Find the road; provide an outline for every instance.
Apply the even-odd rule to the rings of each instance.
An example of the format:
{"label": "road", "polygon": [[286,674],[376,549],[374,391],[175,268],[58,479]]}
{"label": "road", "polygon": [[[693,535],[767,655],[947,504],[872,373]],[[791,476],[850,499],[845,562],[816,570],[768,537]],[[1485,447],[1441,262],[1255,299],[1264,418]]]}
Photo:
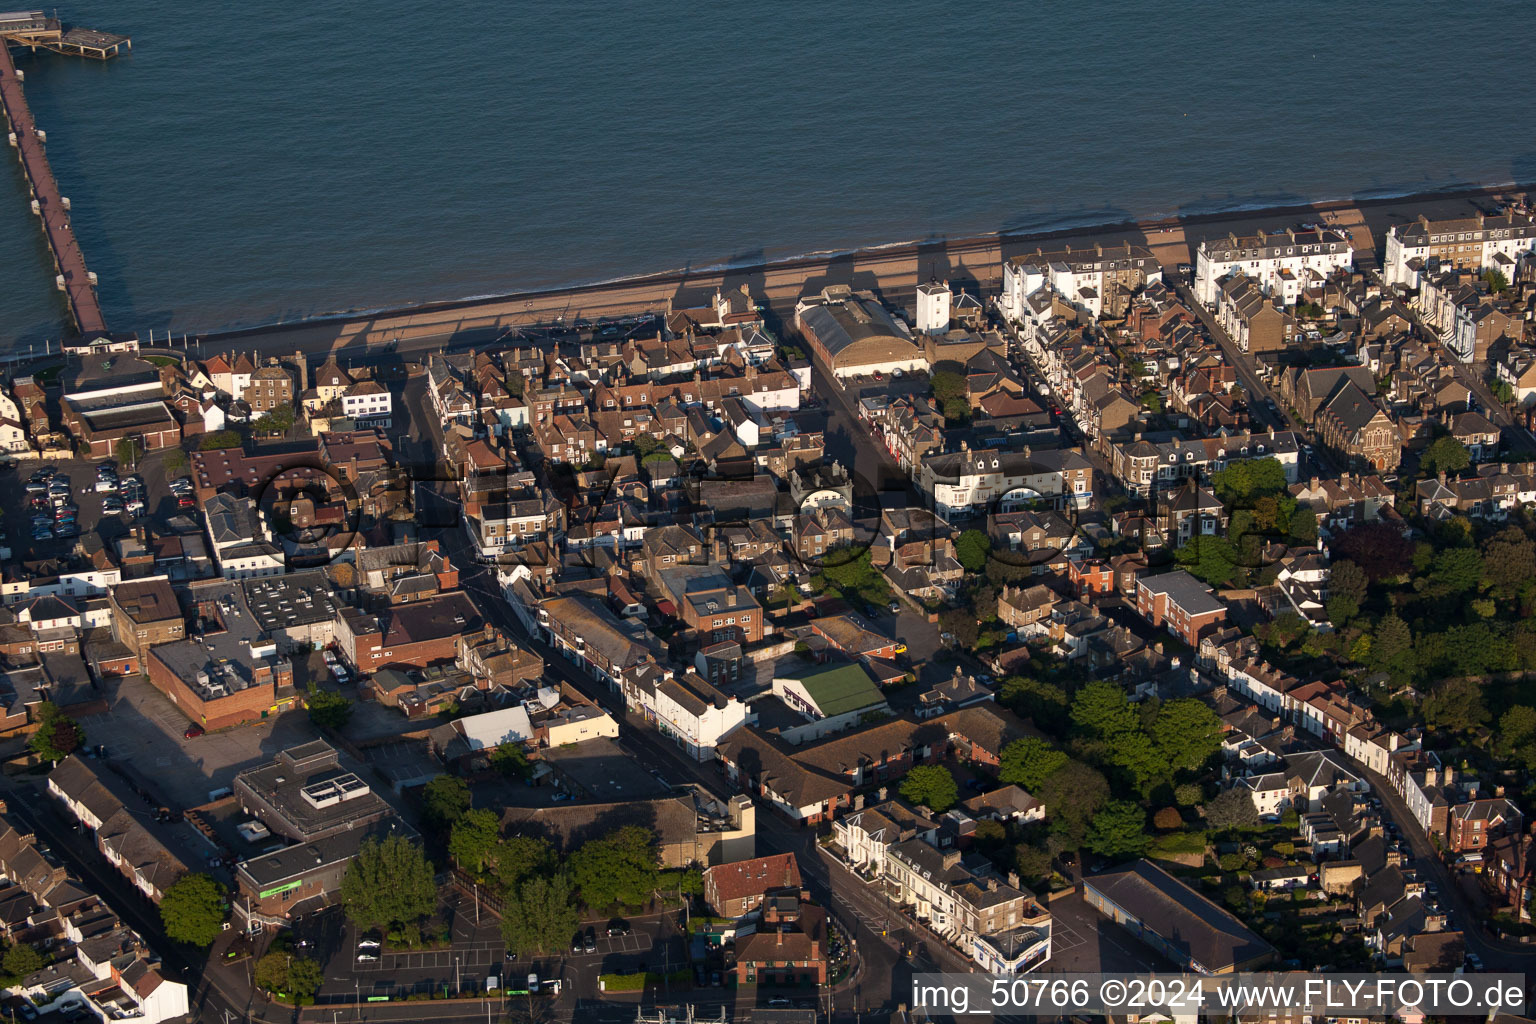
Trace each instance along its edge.
{"label": "road", "polygon": [[[1523,447],[1536,448],[1536,434],[1526,428],[1521,419],[1512,414],[1494,394],[1486,382],[1467,365],[1452,357],[1442,346],[1440,350],[1443,361],[1451,367],[1458,380],[1475,396],[1483,408],[1484,414],[1494,423],[1509,432],[1508,441],[1518,440]],[[1398,299],[1394,299],[1392,308],[1416,327],[1422,338],[1439,340],[1440,334],[1422,316],[1416,308]],[[1374,269],[1369,274],[1381,288],[1383,295],[1395,295],[1394,291]]]}
{"label": "road", "polygon": [[3,783],[7,808],[78,875],[90,891],[100,895],[124,922],[141,934],[161,958],[171,977],[189,985],[189,1004],[193,1015],[207,1022],[236,1020],[261,1021],[270,1024],[292,1024],[293,1010],[255,998],[251,987],[230,986],[196,954],[166,938],[156,909],[86,841],[45,792],[7,777]]}
{"label": "road", "polygon": [[1479,925],[1483,913],[1467,897],[1453,873],[1441,860],[1440,855],[1416,821],[1402,797],[1395,791],[1385,777],[1357,764],[1356,769],[1372,786],[1374,796],[1380,799],[1414,854],[1414,869],[1436,884],[1455,916],[1453,927],[1462,930],[1468,949],[1482,958],[1486,971],[1506,971],[1536,974],[1536,950],[1488,936]]}

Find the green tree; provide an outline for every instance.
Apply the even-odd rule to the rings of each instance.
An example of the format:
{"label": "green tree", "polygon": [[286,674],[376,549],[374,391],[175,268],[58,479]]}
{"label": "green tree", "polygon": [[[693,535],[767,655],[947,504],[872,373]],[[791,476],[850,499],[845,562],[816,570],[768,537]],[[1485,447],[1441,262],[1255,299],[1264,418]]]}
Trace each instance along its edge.
{"label": "green tree", "polygon": [[501,884],[504,892],[516,891],[527,878],[553,873],[558,864],[558,857],[554,848],[548,841],[540,837],[524,836],[512,836],[499,843],[492,852],[494,872]]}
{"label": "green tree", "polygon": [[1337,594],[1329,597],[1325,605],[1325,609],[1329,622],[1336,627],[1342,627],[1357,616],[1359,612],[1359,606],[1355,600],[1344,594]]}
{"label": "green tree", "polygon": [[6,949],[0,964],[6,977],[18,982],[39,971],[45,966],[46,962],[41,953],[32,945],[22,942],[17,942]]}
{"label": "green tree", "polygon": [[114,450],[117,461],[122,466],[135,467],[144,453],[142,446],[135,439],[128,437],[123,437],[116,444]]}
{"label": "green tree", "polygon": [[1500,718],[1498,724],[1498,748],[1501,754],[1522,764],[1529,770],[1536,766],[1536,709],[1525,705],[1517,705],[1508,709]]}
{"label": "green tree", "polygon": [[182,876],[164,891],[159,906],[160,915],[167,935],[175,941],[205,949],[221,934],[226,915],[226,892],[223,886],[208,875],[195,873]]}
{"label": "green tree", "polygon": [[1150,843],[1150,837],[1147,832],[1145,810],[1136,802],[1121,800],[1111,800],[1093,816],[1085,837],[1085,847],[1101,856],[1118,858],[1143,854]]}
{"label": "green tree", "polygon": [[502,932],[509,951],[524,956],[557,953],[580,925],[580,915],[574,901],[571,881],[564,871],[527,878],[513,894],[507,896],[502,916]]}
{"label": "green tree", "polygon": [[1427,579],[1428,589],[1436,595],[1449,595],[1462,594],[1477,589],[1483,577],[1484,566],[1481,554],[1473,548],[1456,547],[1436,552]]}
{"label": "green tree", "polygon": [[1464,678],[1441,681],[1423,702],[1422,709],[1425,722],[1433,726],[1458,732],[1465,732],[1477,729],[1488,722],[1488,713],[1483,703],[1481,689],[1475,682]]}
{"label": "green tree", "polygon": [[1124,691],[1118,684],[1105,680],[1091,680],[1080,689],[1072,704],[1071,717],[1073,724],[1089,737],[1109,741],[1139,730],[1138,714],[1131,706]]}
{"label": "green tree", "polygon": [[1201,802],[1203,795],[1202,787],[1194,783],[1183,783],[1176,786],[1174,792],[1176,804],[1181,807],[1193,807]]}
{"label": "green tree", "polygon": [[942,632],[947,632],[953,635],[955,645],[963,650],[974,650],[980,637],[980,629],[976,613],[971,607],[945,609],[939,616],[939,625]]}
{"label": "green tree", "polygon": [[269,993],[288,992],[288,965],[292,954],[284,950],[275,949],[261,957],[256,963],[254,970],[254,982],[257,987]]}
{"label": "green tree", "polygon": [[970,529],[963,532],[955,543],[956,557],[964,569],[972,573],[978,573],[984,570],[991,548],[991,541],[987,534],[980,530]]}
{"label": "green tree", "polygon": [[198,446],[199,450],[206,451],[236,448],[241,446],[241,439],[239,433],[233,430],[222,430],[201,435]]}
{"label": "green tree", "polygon": [[1107,743],[1106,761],[1113,766],[1122,769],[1139,792],[1146,794],[1158,783],[1167,780],[1171,769],[1169,761],[1161,747],[1145,732],[1139,728],[1119,735]]}
{"label": "green tree", "polygon": [[1205,815],[1207,824],[1214,830],[1220,831],[1252,828],[1258,825],[1257,811],[1250,796],[1245,789],[1238,787],[1223,791],[1205,805]]}
{"label": "green tree", "polygon": [[941,404],[953,400],[965,401],[966,397],[966,381],[962,375],[953,371],[944,370],[932,373],[930,380],[933,396],[937,402]]}
{"label": "green tree", "polygon": [[295,1005],[311,1005],[324,979],[322,966],[315,960],[303,956],[293,958],[287,967],[287,991]]}
{"label": "green tree", "polygon": [[348,918],[363,928],[387,928],[416,922],[432,912],[436,899],[434,871],[421,846],[396,833],[381,840],[370,837],[364,840],[343,877],[340,894]]}
{"label": "green tree", "polygon": [[1500,598],[1512,600],[1536,579],[1536,546],[1518,526],[1508,526],[1487,539],[1482,546],[1484,580]]}
{"label": "green tree", "polygon": [[633,439],[632,443],[635,454],[642,460],[646,457],[660,450],[662,446],[661,439],[649,434],[640,434]]}
{"label": "green tree", "polygon": [[37,712],[38,728],[28,740],[28,747],[41,759],[54,762],[62,760],[85,744],[86,737],[83,727],[49,700],[38,704]]}
{"label": "green tree", "polygon": [[532,766],[521,745],[515,741],[498,746],[488,757],[489,766],[505,777],[515,779],[524,779],[532,772]]}
{"label": "green tree", "polygon": [[1194,576],[1214,587],[1223,587],[1229,585],[1237,574],[1237,554],[1230,541],[1221,537],[1199,535],[1192,538],[1176,551],[1175,556],[1177,564]]}
{"label": "green tree", "polygon": [[1193,771],[1201,767],[1221,749],[1223,727],[1220,719],[1211,708],[1202,701],[1191,698],[1179,698],[1162,703],[1150,728],[1152,737],[1173,768]]}
{"label": "green tree", "polygon": [[1015,866],[1022,882],[1027,886],[1037,886],[1048,878],[1052,872],[1052,856],[1044,846],[1020,843],[1015,849]]}
{"label": "green tree", "polygon": [[260,416],[252,424],[252,430],[257,433],[266,434],[280,434],[285,433],[292,428],[294,421],[294,412],[292,407],[288,405],[280,405]]}
{"label": "green tree", "polygon": [[1075,850],[1082,845],[1088,822],[1109,798],[1110,790],[1109,783],[1101,773],[1081,761],[1072,760],[1047,777],[1036,794],[1051,811],[1051,832],[1061,843],[1062,848]]}
{"label": "green tree", "polygon": [[1516,395],[1514,389],[1507,381],[1501,380],[1497,380],[1492,384],[1491,389],[1494,395],[1499,402],[1506,405],[1513,403],[1516,399]]}
{"label": "green tree", "polygon": [[456,864],[468,873],[481,878],[495,862],[495,856],[500,837],[500,820],[492,810],[470,808],[452,826],[448,846],[448,852]]}
{"label": "green tree", "polygon": [[436,828],[449,829],[471,805],[471,795],[467,784],[462,778],[446,774],[436,776],[425,785],[422,795],[425,816],[428,822]]}
{"label": "green tree", "polygon": [[626,826],[603,838],[586,842],[569,857],[570,877],[588,908],[595,910],[615,905],[633,907],[641,905],[658,886],[659,872],[655,835],[648,829],[638,826]]}
{"label": "green tree", "polygon": [[318,727],[334,730],[340,730],[347,724],[353,711],[353,702],[338,692],[320,689],[316,684],[311,683],[307,691],[305,703],[309,713],[310,720]]}
{"label": "green tree", "polygon": [[1012,676],[1004,680],[999,690],[999,700],[1022,717],[1029,719],[1044,732],[1059,737],[1064,735],[1070,723],[1070,700],[1064,688],[1056,684],[1024,676]]}
{"label": "green tree", "polygon": [[1331,596],[1348,598],[1354,602],[1357,607],[1365,601],[1368,590],[1369,579],[1363,569],[1352,561],[1341,559],[1333,562],[1329,568],[1328,589]]}
{"label": "green tree", "polygon": [[1421,457],[1420,463],[1426,474],[1433,475],[1443,471],[1451,475],[1467,468],[1470,463],[1470,454],[1464,444],[1451,435],[1445,435],[1432,442]]}
{"label": "green tree", "polygon": [[1228,506],[1251,507],[1260,496],[1284,494],[1288,485],[1284,468],[1276,458],[1257,459],[1245,459],[1231,463],[1210,477],[1216,494]]}
{"label": "green tree", "polygon": [[1002,782],[1020,786],[1031,793],[1038,793],[1048,777],[1065,766],[1070,761],[1067,754],[1050,746],[1046,741],[1036,737],[1025,737],[1009,743],[1000,754],[999,778]]}
{"label": "green tree", "polygon": [[1371,660],[1378,668],[1387,671],[1400,680],[1410,678],[1416,669],[1412,634],[1407,624],[1397,614],[1389,612],[1378,622],[1370,647]]}
{"label": "green tree", "polygon": [[168,476],[173,476],[187,469],[189,464],[187,456],[181,448],[172,448],[166,450],[162,460],[162,468]]}
{"label": "green tree", "polygon": [[952,807],[958,798],[958,788],[953,776],[946,767],[939,765],[920,765],[912,768],[902,780],[899,791],[902,797],[910,803],[924,805],[936,814],[940,814]]}
{"label": "green tree", "polygon": [[1497,295],[1505,291],[1508,287],[1508,280],[1505,274],[1496,268],[1489,268],[1481,275],[1491,294]]}

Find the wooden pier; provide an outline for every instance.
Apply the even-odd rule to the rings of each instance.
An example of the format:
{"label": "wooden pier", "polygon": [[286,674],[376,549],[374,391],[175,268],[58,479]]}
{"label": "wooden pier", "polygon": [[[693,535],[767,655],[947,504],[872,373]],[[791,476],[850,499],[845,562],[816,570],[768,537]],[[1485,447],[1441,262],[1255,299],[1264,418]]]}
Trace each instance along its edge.
{"label": "wooden pier", "polygon": [[61,53],[106,61],[133,46],[129,37],[78,27],[65,27],[58,19],[46,17],[40,10],[0,13],[0,37],[11,45],[31,49],[46,49]]}
{"label": "wooden pier", "polygon": [[65,31],[57,20],[44,17],[42,12],[0,13],[0,109],[9,128],[8,142],[17,152],[30,189],[32,210],[39,217],[57,269],[56,283],[66,297],[74,325],[81,334],[91,339],[106,334],[106,326],[97,296],[95,276],[89,272],[70,222],[68,199],[62,196],[44,150],[46,135],[37,128],[22,90],[23,75],[17,71],[8,49],[13,45],[107,60],[132,43],[126,38],[74,27]]}

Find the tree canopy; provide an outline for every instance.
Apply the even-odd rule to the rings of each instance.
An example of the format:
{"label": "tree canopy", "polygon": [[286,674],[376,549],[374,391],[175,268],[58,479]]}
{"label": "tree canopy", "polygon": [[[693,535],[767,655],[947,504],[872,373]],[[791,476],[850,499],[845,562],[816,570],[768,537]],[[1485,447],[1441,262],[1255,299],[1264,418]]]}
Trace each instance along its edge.
{"label": "tree canopy", "polygon": [[1256,809],[1251,798],[1245,789],[1238,787],[1223,791],[1205,805],[1205,813],[1207,824],[1213,829],[1220,831],[1255,827],[1259,823]]}
{"label": "tree canopy", "polygon": [[1021,716],[1030,719],[1041,730],[1053,736],[1063,737],[1070,723],[1070,700],[1064,688],[1057,684],[1024,676],[1012,676],[1004,680],[999,690],[999,700]]}
{"label": "tree canopy", "polygon": [[1445,435],[1433,441],[1424,452],[1419,463],[1426,473],[1431,475],[1443,472],[1454,474],[1466,469],[1470,464],[1470,453],[1464,444],[1451,435]]}
{"label": "tree canopy", "polygon": [[978,573],[984,570],[991,548],[991,540],[985,532],[975,529],[968,529],[961,534],[955,544],[956,558],[967,572]]}
{"label": "tree canopy", "polygon": [[1079,690],[1072,704],[1071,715],[1072,722],[1081,732],[1095,739],[1112,740],[1137,730],[1139,726],[1138,714],[1130,705],[1122,686],[1107,680],[1091,680]]}
{"label": "tree canopy", "polygon": [[445,774],[436,776],[425,785],[422,795],[424,814],[429,823],[439,828],[449,829],[471,805],[471,796],[467,783],[460,777]]}
{"label": "tree canopy", "polygon": [[85,744],[86,738],[84,728],[50,701],[44,701],[37,707],[38,728],[28,740],[28,746],[40,759],[51,761],[62,760]]}
{"label": "tree canopy", "polygon": [[1221,749],[1222,723],[1213,710],[1202,701],[1191,698],[1183,698],[1164,702],[1158,710],[1150,729],[1152,737],[1173,768],[1193,771],[1203,765]]}
{"label": "tree canopy", "polygon": [[1014,741],[1006,746],[1000,754],[999,781],[1020,786],[1032,794],[1038,793],[1048,777],[1065,766],[1069,760],[1069,756],[1038,737],[1026,737]]}
{"label": "tree canopy", "polygon": [[1230,585],[1238,575],[1237,553],[1229,539],[1214,536],[1198,535],[1191,538],[1175,552],[1176,562],[1192,575],[1214,587],[1224,587]]}
{"label": "tree canopy", "polygon": [[1104,805],[1092,818],[1084,840],[1086,848],[1102,856],[1118,858],[1143,854],[1151,842],[1146,827],[1146,814],[1142,807],[1133,801],[1113,800]]}
{"label": "tree canopy", "polygon": [[1224,468],[1211,475],[1211,480],[1217,496],[1227,505],[1250,507],[1262,496],[1285,493],[1287,483],[1284,467],[1276,458],[1244,459],[1230,463]]}
{"label": "tree canopy", "polygon": [[500,836],[500,820],[492,810],[472,808],[464,812],[452,827],[448,844],[448,852],[458,866],[475,877],[484,877],[487,869],[495,865],[495,855]]}
{"label": "tree canopy", "polygon": [[167,935],[175,941],[202,948],[209,947],[221,932],[226,915],[225,888],[207,874],[194,873],[183,876],[165,890],[159,904],[159,912]]}
{"label": "tree canopy", "polygon": [[1403,575],[1413,568],[1414,543],[1404,536],[1401,528],[1390,523],[1377,521],[1355,526],[1334,538],[1329,548],[1334,560],[1345,559],[1357,564],[1371,581]]}
{"label": "tree canopy", "polygon": [[348,917],[363,928],[386,928],[415,922],[431,913],[435,904],[436,892],[433,868],[419,845],[399,835],[389,835],[381,841],[372,837],[365,839],[343,878],[340,895]]}
{"label": "tree canopy", "polygon": [[937,814],[947,811],[958,800],[958,787],[951,772],[943,765],[920,765],[912,768],[903,779],[899,790],[902,797],[910,803],[924,805]]}
{"label": "tree canopy", "polygon": [[625,826],[603,838],[586,842],[570,856],[568,864],[571,878],[587,907],[596,910],[616,905],[635,907],[641,905],[657,887],[659,879],[659,865],[655,834],[648,829],[638,826]]}
{"label": "tree canopy", "polygon": [[338,692],[325,690],[312,683],[307,692],[305,702],[311,720],[315,725],[327,729],[338,730],[344,727],[350,719],[353,709],[353,702]]}
{"label": "tree canopy", "polygon": [[557,953],[580,925],[580,915],[574,901],[571,881],[564,871],[547,875],[537,875],[527,879],[513,892],[506,896],[502,916],[502,933],[510,952],[526,956]]}

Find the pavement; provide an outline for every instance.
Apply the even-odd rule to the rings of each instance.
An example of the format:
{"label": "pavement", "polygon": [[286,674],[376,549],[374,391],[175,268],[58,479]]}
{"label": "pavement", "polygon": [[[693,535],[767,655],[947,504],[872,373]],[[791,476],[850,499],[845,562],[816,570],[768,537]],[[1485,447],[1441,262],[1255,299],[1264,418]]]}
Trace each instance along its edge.
{"label": "pavement", "polygon": [[110,712],[81,719],[91,743],[103,743],[112,762],[127,765],[142,787],[159,796],[163,804],[182,811],[208,802],[210,791],[230,786],[237,771],[271,760],[279,750],[315,737],[306,712],[297,711],[189,739],[184,734],[190,720],[142,676],[130,676],[108,683]]}

